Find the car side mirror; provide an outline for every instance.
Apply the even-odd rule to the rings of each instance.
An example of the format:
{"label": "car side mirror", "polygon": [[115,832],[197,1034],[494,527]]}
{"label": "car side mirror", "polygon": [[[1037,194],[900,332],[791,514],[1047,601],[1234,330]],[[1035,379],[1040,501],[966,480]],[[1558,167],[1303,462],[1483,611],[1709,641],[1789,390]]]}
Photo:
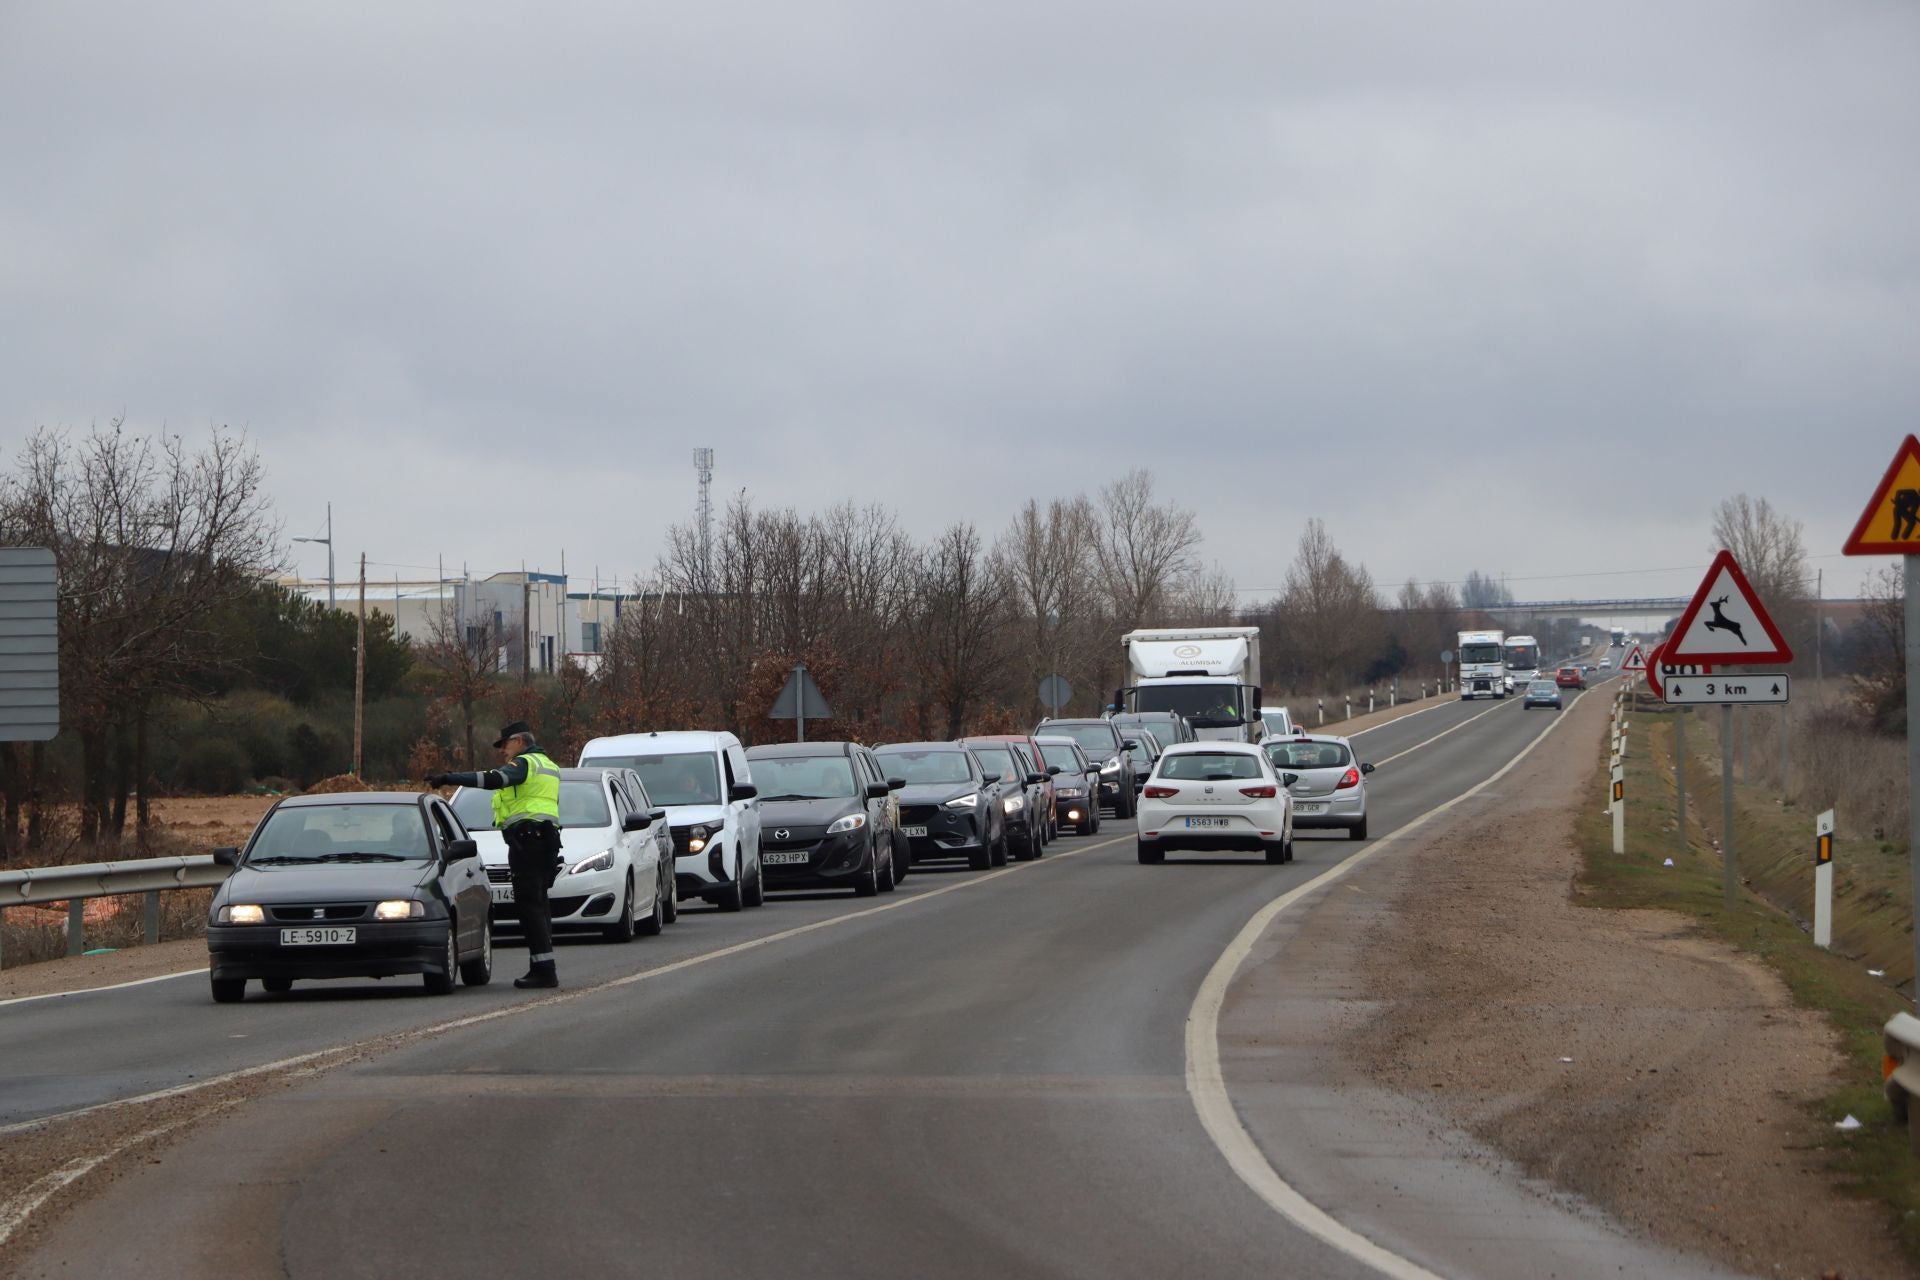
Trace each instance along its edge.
{"label": "car side mirror", "polygon": [[646,814],[630,813],[623,817],[621,824],[621,830],[625,833],[634,833],[646,831],[652,826],[654,820],[651,815]]}
{"label": "car side mirror", "polygon": [[1361,774],[1372,774],[1375,770],[1376,766],[1370,763],[1361,763],[1360,768]]}
{"label": "car side mirror", "polygon": [[1281,781],[1284,786],[1290,787],[1299,781],[1299,774],[1292,772],[1286,772],[1281,774]]}
{"label": "car side mirror", "polygon": [[983,780],[985,783],[992,784],[999,782],[1002,775],[996,772],[983,774]]}
{"label": "car side mirror", "polygon": [[1135,739],[1127,739],[1123,741],[1123,749],[1130,751],[1137,749],[1139,744]]}
{"label": "car side mirror", "polygon": [[649,811],[649,817],[657,822],[665,820],[668,816],[668,811],[664,808],[654,808]]}
{"label": "car side mirror", "polygon": [[1057,776],[1063,772],[1063,767],[1055,765],[1048,767],[1047,772],[1048,776]]}
{"label": "car side mirror", "polygon": [[1042,784],[1048,781],[1051,775],[1037,772],[1028,774],[1025,781],[1027,785],[1035,785]]}
{"label": "car side mirror", "polygon": [[446,857],[449,862],[457,861],[478,856],[477,842],[469,838],[450,841],[446,846]]}
{"label": "car side mirror", "polygon": [[885,782],[874,782],[867,784],[865,793],[868,799],[881,799],[886,797],[892,788]]}
{"label": "car side mirror", "polygon": [[212,850],[212,856],[216,865],[235,868],[239,865],[239,848],[229,846],[227,847],[218,847]]}
{"label": "car side mirror", "polygon": [[904,778],[894,777],[887,778],[887,787],[889,791],[895,791],[903,789],[908,784]]}
{"label": "car side mirror", "polygon": [[728,797],[730,801],[742,801],[754,799],[759,795],[757,786],[749,783],[742,783],[733,785],[729,790]]}

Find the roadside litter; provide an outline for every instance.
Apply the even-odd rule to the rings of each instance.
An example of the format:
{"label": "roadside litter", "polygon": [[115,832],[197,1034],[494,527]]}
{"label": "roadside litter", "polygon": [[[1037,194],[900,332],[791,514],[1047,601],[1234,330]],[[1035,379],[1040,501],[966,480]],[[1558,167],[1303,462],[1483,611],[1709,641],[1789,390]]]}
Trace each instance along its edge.
{"label": "roadside litter", "polygon": [[1857,1130],[1863,1127],[1861,1122],[1852,1114],[1848,1114],[1842,1121],[1836,1122],[1834,1127],[1839,1130],[1848,1131]]}

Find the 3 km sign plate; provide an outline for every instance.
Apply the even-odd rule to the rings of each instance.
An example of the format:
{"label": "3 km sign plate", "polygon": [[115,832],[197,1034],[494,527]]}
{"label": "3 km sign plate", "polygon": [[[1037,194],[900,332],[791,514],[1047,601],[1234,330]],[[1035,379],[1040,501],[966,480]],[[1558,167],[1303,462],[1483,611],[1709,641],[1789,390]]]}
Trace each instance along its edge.
{"label": "3 km sign plate", "polygon": [[1757,674],[1751,675],[1681,676],[1667,678],[1662,699],[1668,704],[1755,704],[1786,703],[1789,699],[1789,677],[1784,674]]}

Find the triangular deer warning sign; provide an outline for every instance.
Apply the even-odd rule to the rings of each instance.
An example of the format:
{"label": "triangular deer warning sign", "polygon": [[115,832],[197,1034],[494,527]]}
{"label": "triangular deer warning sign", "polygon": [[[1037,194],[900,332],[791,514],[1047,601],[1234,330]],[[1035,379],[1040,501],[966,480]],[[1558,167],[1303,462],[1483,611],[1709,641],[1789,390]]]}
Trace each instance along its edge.
{"label": "triangular deer warning sign", "polygon": [[1794,655],[1730,552],[1720,550],[1694,597],[1681,616],[1662,652],[1663,660],[1672,663],[1754,664],[1788,662]]}
{"label": "triangular deer warning sign", "polygon": [[1910,434],[1902,444],[1843,548],[1843,553],[1850,555],[1920,555],[1920,441]]}
{"label": "triangular deer warning sign", "polygon": [[1635,671],[1644,670],[1647,665],[1641,646],[1636,642],[1632,647],[1622,665],[1622,670],[1629,671]]}

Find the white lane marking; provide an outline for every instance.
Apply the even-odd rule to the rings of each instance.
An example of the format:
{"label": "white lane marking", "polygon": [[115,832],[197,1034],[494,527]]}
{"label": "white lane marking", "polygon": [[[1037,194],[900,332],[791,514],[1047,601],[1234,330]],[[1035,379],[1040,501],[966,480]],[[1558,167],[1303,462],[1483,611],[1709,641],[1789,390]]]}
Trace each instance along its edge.
{"label": "white lane marking", "polygon": [[37,1001],[72,997],[120,990],[184,977],[203,976],[209,971],[203,966],[199,968],[103,986],[0,999],[0,1007]]}
{"label": "white lane marking", "polygon": [[1441,732],[1430,737],[1378,762],[1376,767],[1382,766],[1412,753],[1452,733],[1464,728],[1478,720],[1505,708],[1508,704],[1502,702],[1487,710],[1477,713]]}
{"label": "white lane marking", "polygon": [[1087,852],[1125,842],[1123,835],[970,877],[934,890],[895,898],[890,902],[740,942],[599,983],[416,1028],[313,1051],[146,1093],[0,1126],[0,1137],[114,1108],[178,1097],[380,1043],[397,1044],[568,1003],[601,992],[664,976],[806,934],[921,903],[1009,875],[1058,862]]}
{"label": "white lane marking", "polygon": [[[1419,715],[1451,706],[1456,699],[1442,697],[1435,705],[1423,708],[1375,725],[1340,736],[1353,737],[1358,736],[1397,724]],[[1315,732],[1313,729],[1306,732]]]}
{"label": "white lane marking", "polygon": [[1308,1200],[1273,1168],[1239,1118],[1225,1085],[1219,1045],[1219,1017],[1232,982],[1263,933],[1283,912],[1314,891],[1342,877],[1414,831],[1494,784],[1521,763],[1563,720],[1557,716],[1501,769],[1461,794],[1433,808],[1307,882],[1281,895],[1254,915],[1223,952],[1206,977],[1190,1009],[1186,1029],[1186,1087],[1204,1128],[1235,1174],[1269,1206],[1303,1230],[1393,1280],[1440,1280],[1434,1273],[1360,1235]]}

